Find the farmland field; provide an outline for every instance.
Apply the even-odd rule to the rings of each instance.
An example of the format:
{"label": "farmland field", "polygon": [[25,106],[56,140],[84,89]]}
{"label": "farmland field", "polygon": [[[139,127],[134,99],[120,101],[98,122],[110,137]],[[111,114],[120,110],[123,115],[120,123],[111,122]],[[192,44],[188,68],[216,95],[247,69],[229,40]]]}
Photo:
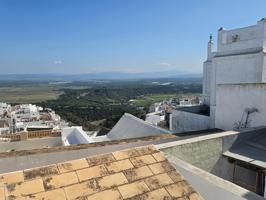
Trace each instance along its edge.
{"label": "farmland field", "polygon": [[17,103],[32,103],[49,100],[53,100],[57,98],[60,94],[60,92],[56,91],[51,88],[45,88],[27,87],[2,87],[4,88],[0,88],[0,102]]}
{"label": "farmland field", "polygon": [[134,105],[140,107],[148,107],[154,103],[163,101],[164,100],[176,97],[178,95],[173,93],[174,94],[158,94],[146,96],[141,99],[138,99],[133,102]]}
{"label": "farmland field", "polygon": [[0,102],[15,103],[36,103],[45,101],[50,100],[54,100],[58,98],[62,92],[63,94],[62,89],[68,88],[71,89],[81,89],[86,87],[83,87],[67,86],[64,84],[60,84],[38,83],[22,83],[20,84],[16,83],[14,84],[7,84],[3,86],[1,84],[0,89]]}
{"label": "farmland field", "polygon": [[0,102],[14,103],[34,103],[40,106],[53,109],[57,113],[64,119],[71,123],[71,125],[82,125],[87,130],[94,130],[99,126],[99,122],[105,127],[112,128],[124,113],[130,113],[140,118],[144,119],[150,105],[156,102],[158,102],[182,95],[199,94],[202,89],[201,80],[195,79],[182,80],[170,79],[156,80],[144,79],[146,80],[110,81],[58,82],[0,82]]}

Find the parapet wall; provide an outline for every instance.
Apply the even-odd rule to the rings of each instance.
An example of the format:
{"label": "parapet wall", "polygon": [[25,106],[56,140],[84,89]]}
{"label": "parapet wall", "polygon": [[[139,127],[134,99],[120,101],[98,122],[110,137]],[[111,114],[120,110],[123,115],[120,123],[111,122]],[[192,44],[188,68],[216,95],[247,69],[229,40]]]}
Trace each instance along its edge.
{"label": "parapet wall", "polygon": [[170,116],[170,130],[176,133],[180,133],[193,131],[204,130],[210,129],[210,117],[205,115],[197,114],[189,112],[187,112],[179,110],[175,110]]}
{"label": "parapet wall", "polygon": [[19,141],[24,140],[37,138],[50,137],[60,137],[61,135],[61,131],[44,130],[40,130],[40,131],[20,132],[21,133],[10,134],[0,135],[0,141],[2,142],[9,141],[7,142],[14,141]]}
{"label": "parapet wall", "polygon": [[238,136],[238,132],[233,132],[229,131],[231,132],[226,132],[204,136],[186,140],[168,143],[169,144],[164,144],[158,145],[159,149],[167,154],[178,158],[197,167],[215,175],[230,181],[232,180],[233,170],[232,165],[228,162],[226,158],[222,157],[222,153],[230,148]]}
{"label": "parapet wall", "polygon": [[62,146],[61,137],[45,137],[37,139],[39,138],[29,140],[19,141],[8,142],[4,142],[0,144],[0,152],[4,152],[19,151],[29,150],[47,148]]}
{"label": "parapet wall", "polygon": [[223,29],[219,30],[218,35],[218,52],[223,52],[227,51],[240,50],[247,49],[256,48],[260,47],[261,49],[263,46],[264,35],[265,27],[266,20],[260,20],[262,21],[258,21],[256,25],[241,28],[229,30],[225,30]]}
{"label": "parapet wall", "polygon": [[183,144],[175,147],[164,149],[163,150],[165,153],[173,155],[179,158],[180,159],[185,161],[208,172],[211,172],[213,168],[218,161],[220,156],[222,153],[222,138],[217,138],[215,139],[201,141],[193,143]]}

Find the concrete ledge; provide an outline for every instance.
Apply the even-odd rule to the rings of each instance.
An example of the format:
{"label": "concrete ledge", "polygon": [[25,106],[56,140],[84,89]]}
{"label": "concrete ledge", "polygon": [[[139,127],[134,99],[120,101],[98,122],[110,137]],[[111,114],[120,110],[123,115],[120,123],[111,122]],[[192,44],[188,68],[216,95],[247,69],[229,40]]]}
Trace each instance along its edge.
{"label": "concrete ledge", "polygon": [[201,141],[208,140],[212,139],[219,138],[227,136],[237,135],[241,132],[233,131],[226,131],[228,132],[223,132],[209,135],[201,136],[188,139],[186,139],[178,141],[171,142],[157,145],[155,146],[159,149],[169,148],[180,145],[184,144],[193,143]]}

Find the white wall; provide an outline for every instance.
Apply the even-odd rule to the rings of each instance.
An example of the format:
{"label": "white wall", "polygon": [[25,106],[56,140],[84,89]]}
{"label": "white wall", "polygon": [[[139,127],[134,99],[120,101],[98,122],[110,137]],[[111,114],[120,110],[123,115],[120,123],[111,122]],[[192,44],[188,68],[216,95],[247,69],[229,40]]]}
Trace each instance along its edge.
{"label": "white wall", "polygon": [[212,62],[210,61],[206,61],[205,63],[204,61],[203,70],[203,96],[204,102],[202,102],[206,105],[210,105],[210,96],[211,82],[211,78]]}
{"label": "white wall", "polygon": [[[223,30],[218,32],[218,49],[210,64],[212,64],[210,72],[211,76],[210,81],[210,123],[210,128],[219,128],[229,130],[235,127],[235,123],[239,122],[245,109],[255,107],[259,109],[260,113],[251,115],[251,119],[254,118],[250,126],[258,126],[266,124],[265,100],[266,90],[265,92],[266,82],[266,57],[263,49],[266,45],[266,20],[258,21],[257,25],[227,31]],[[239,35],[239,41],[235,42],[232,42],[232,36]],[[204,66],[206,68],[205,63]]]}
{"label": "white wall", "polygon": [[249,54],[233,56],[229,56],[214,58],[213,61],[214,66],[215,64],[216,72],[216,84],[229,84],[250,83],[261,83],[262,81],[262,74],[263,58],[263,54],[261,51],[260,53],[254,54]]}
{"label": "white wall", "polygon": [[193,113],[186,112],[178,110],[175,110],[170,116],[170,130],[176,133],[188,132],[190,131],[205,130],[210,128],[210,118],[209,116],[201,115]]}
{"label": "white wall", "polygon": [[164,114],[163,116],[161,116],[156,112],[154,113],[150,113],[146,115],[146,117],[145,121],[151,124],[156,125],[160,122],[164,120],[165,118]]}
{"label": "white wall", "polygon": [[[219,31],[218,38],[218,52],[222,52],[236,50],[241,50],[249,48],[253,48],[262,47],[263,43],[263,30],[265,26],[265,22],[259,22],[255,25],[231,30],[225,30]],[[231,37],[235,35],[239,35],[239,41],[237,42],[233,42]]]}
{"label": "white wall", "polygon": [[250,115],[251,123],[251,127],[260,126],[266,124],[266,84],[243,84],[239,85],[221,85],[217,86],[216,108],[215,119],[215,127],[220,128],[226,130],[230,130],[234,128],[236,123],[240,120],[245,109],[248,108],[254,107],[258,109],[260,113],[255,113]]}
{"label": "white wall", "polygon": [[93,140],[83,131],[81,126],[72,126],[74,127],[69,127],[63,128],[61,134],[62,144],[65,146],[76,144],[87,144],[93,142]]}
{"label": "white wall", "polygon": [[263,62],[262,67],[262,74],[263,72],[262,77],[262,82],[265,82],[266,84],[266,56],[265,54],[262,58]]}

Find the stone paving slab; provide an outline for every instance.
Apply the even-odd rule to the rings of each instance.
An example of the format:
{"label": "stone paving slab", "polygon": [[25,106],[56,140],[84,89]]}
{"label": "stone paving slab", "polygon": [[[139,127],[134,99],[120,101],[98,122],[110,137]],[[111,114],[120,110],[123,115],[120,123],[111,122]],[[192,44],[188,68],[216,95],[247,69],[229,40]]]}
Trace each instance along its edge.
{"label": "stone paving slab", "polygon": [[69,161],[48,166],[44,166],[11,173],[4,174],[0,175],[0,199],[7,200],[94,200],[149,200],[153,199],[172,200],[177,198],[181,199],[198,200],[202,200],[202,198],[190,185],[184,178],[167,160],[162,153],[157,150],[154,146],[147,146],[116,152],[75,160]]}

